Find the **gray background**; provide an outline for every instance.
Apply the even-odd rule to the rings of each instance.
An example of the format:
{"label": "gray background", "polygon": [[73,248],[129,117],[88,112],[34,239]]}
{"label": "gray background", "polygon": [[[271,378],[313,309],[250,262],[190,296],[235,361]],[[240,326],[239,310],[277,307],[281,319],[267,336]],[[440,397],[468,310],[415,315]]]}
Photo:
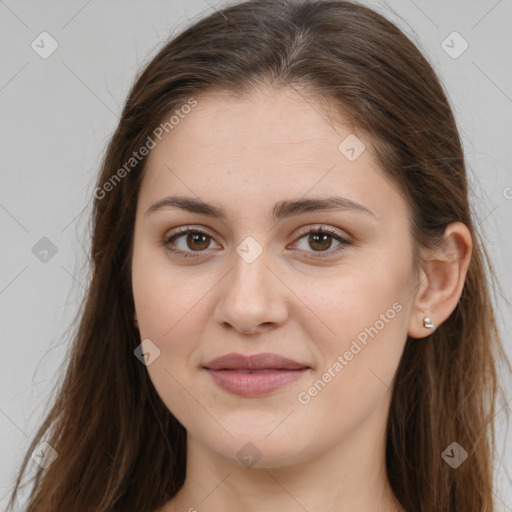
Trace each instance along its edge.
{"label": "gray background", "polygon": [[[98,0],[31,2],[0,0],[1,65],[0,70],[0,139],[3,145],[0,154],[0,224],[1,228],[0,313],[2,348],[0,379],[0,507],[3,511],[15,469],[44,415],[52,386],[58,377],[70,341],[66,331],[75,314],[87,280],[88,221],[95,177],[107,142],[116,125],[122,105],[137,70],[155,54],[166,38],[179,32],[194,19],[226,4],[214,0],[102,1]],[[508,356],[512,358],[512,280],[510,270],[512,207],[512,150],[511,130],[512,98],[512,65],[509,52],[512,47],[512,0],[432,1],[392,0],[362,2],[378,9],[410,35],[437,70],[449,94],[465,146],[475,215],[494,263],[501,288],[497,301],[498,315]],[[498,501],[503,511],[512,511],[512,445],[503,408],[498,408]],[[56,51],[44,60],[30,45],[45,30],[59,43]],[[33,247],[46,236],[58,252],[39,255]],[[457,31],[470,46],[456,58],[465,43],[452,32]],[[512,400],[512,390],[507,380],[507,400]],[[46,39],[45,52],[51,47]]]}

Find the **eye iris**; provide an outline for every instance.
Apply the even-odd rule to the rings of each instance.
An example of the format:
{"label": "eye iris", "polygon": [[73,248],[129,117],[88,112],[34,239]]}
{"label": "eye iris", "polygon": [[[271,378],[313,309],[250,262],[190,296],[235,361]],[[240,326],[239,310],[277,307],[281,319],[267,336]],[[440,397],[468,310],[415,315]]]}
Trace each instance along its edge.
{"label": "eye iris", "polygon": [[203,240],[202,246],[200,241],[199,244],[200,242],[201,247],[195,249],[200,250],[205,249],[208,247],[209,243],[207,239],[210,238],[206,235],[202,233],[189,233],[187,236],[187,244],[191,249],[192,247],[193,249],[192,244],[196,243],[196,238],[197,240],[200,236]]}
{"label": "eye iris", "polygon": [[324,250],[328,249],[331,245],[332,244],[332,240],[327,241],[329,242],[325,246],[326,239],[330,239],[331,235],[323,233],[311,233],[309,237],[309,242],[314,248],[314,244],[317,243],[316,237],[321,237],[324,239],[321,241],[322,245],[319,250]]}

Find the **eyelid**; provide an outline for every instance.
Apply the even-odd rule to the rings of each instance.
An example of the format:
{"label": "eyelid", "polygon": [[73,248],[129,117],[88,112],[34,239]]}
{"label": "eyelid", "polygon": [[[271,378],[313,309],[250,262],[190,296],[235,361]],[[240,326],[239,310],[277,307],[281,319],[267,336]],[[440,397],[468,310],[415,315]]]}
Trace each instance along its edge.
{"label": "eyelid", "polygon": [[184,235],[190,233],[190,232],[203,234],[213,239],[215,238],[207,229],[199,226],[191,225],[187,225],[183,226],[180,226],[172,230],[171,232],[164,235],[164,242],[170,241],[171,239],[180,235]]}
{"label": "eyelid", "polygon": [[297,229],[297,235],[301,236],[308,233],[313,232],[323,232],[332,235],[341,239],[347,243],[352,243],[350,235],[337,228],[332,227],[329,225],[319,223],[315,224],[309,224]]}
{"label": "eyelid", "polygon": [[[163,239],[161,243],[168,251],[172,253],[183,254],[194,254],[194,251],[184,251],[177,249],[170,249],[167,247],[171,242],[172,240],[191,233],[196,233],[202,234],[208,237],[213,240],[215,237],[211,234],[205,228],[192,225],[187,225],[185,226],[180,226],[174,230],[169,234],[164,235]],[[201,257],[201,252],[207,252],[205,251],[196,251],[197,257]]]}

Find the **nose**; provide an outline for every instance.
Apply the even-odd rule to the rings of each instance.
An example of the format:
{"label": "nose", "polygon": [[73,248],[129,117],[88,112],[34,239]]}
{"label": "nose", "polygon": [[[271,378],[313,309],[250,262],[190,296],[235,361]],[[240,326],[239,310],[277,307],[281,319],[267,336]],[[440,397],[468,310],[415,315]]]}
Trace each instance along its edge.
{"label": "nose", "polygon": [[266,254],[267,250],[264,250],[255,261],[249,263],[237,254],[235,254],[233,267],[219,285],[219,298],[215,310],[215,319],[218,324],[231,327],[244,334],[253,334],[275,328],[284,323],[288,317],[287,298],[288,289],[277,276],[277,272],[271,268]]}

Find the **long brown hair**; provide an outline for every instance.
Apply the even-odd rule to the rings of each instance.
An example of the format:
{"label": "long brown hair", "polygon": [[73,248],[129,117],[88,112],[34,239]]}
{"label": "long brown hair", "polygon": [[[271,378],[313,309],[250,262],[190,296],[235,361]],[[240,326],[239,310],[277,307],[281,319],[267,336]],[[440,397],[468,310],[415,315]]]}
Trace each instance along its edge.
{"label": "long brown hair", "polygon": [[[508,361],[498,334],[491,298],[493,272],[470,211],[464,157],[456,124],[447,97],[431,66],[411,41],[396,26],[369,8],[347,1],[306,1],[264,0],[235,4],[201,19],[166,44],[139,75],[128,96],[118,126],[108,146],[95,189],[92,220],[91,277],[86,296],[77,315],[66,373],[58,388],[53,405],[25,455],[9,504],[11,508],[35,445],[45,439],[59,455],[47,469],[38,468],[26,512],[153,511],[174,495],[184,482],[186,462],[186,432],[157,395],[144,365],[133,355],[141,340],[133,321],[134,305],[131,284],[131,256],[136,206],[146,158],[129,160],[157,134],[160,123],[192,99],[213,90],[227,90],[234,94],[247,94],[261,83],[296,88],[335,102],[354,125],[369,134],[382,168],[397,185],[412,208],[411,228],[417,248],[438,245],[446,225],[459,220],[471,229],[474,249],[461,299],[452,315],[424,340],[408,339],[396,374],[388,423],[386,458],[388,476],[395,494],[407,512],[494,512],[493,493],[494,420],[500,387],[498,361]],[[440,455],[454,440],[468,452],[469,460],[454,470]]]}

